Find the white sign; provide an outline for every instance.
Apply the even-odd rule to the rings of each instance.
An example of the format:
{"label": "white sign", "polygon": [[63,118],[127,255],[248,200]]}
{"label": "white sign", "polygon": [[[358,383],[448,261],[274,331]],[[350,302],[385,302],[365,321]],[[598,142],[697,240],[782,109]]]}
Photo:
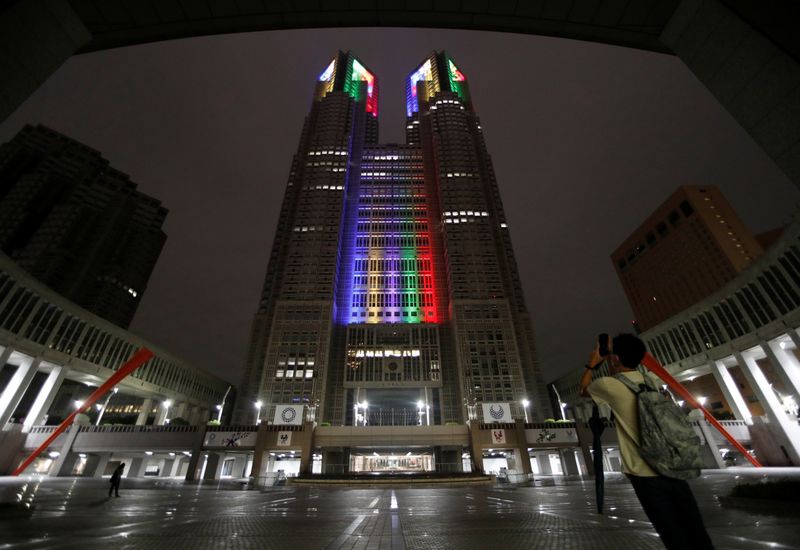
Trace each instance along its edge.
{"label": "white sign", "polygon": [[298,405],[278,404],[276,406],[273,421],[273,425],[302,425],[303,421],[303,417],[304,405]]}
{"label": "white sign", "polygon": [[282,431],[278,432],[277,443],[278,446],[290,446],[291,442],[292,432],[290,431]]}
{"label": "white sign", "polygon": [[492,429],[491,432],[492,439],[492,443],[496,445],[499,444],[506,444],[505,430],[499,429]]}
{"label": "white sign", "polygon": [[204,447],[250,447],[255,446],[256,436],[256,432],[247,431],[243,432],[218,431],[216,432],[207,432],[205,436]]}
{"label": "white sign", "polygon": [[513,422],[510,409],[510,403],[482,403],[484,422],[488,423],[497,422]]}

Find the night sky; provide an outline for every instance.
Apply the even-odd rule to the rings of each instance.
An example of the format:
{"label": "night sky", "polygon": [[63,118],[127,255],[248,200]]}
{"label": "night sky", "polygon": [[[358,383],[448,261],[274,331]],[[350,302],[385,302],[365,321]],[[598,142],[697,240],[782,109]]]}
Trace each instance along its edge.
{"label": "night sky", "polygon": [[180,40],[74,56],[0,127],[0,141],[9,139],[26,123],[41,123],[95,148],[171,211],[164,228],[169,237],[130,330],[189,362],[238,384],[286,181],[317,78],[338,49],[351,50],[379,77],[381,142],[404,142],[405,77],[434,49],[446,49],[466,75],[497,174],[529,308],[532,313],[542,367],[548,381],[582,364],[597,332],[628,331],[632,315],[608,256],[679,184],[718,184],[749,227],[757,232],[785,223],[798,204],[799,192],[676,57],[612,46],[533,36],[464,31],[397,29],[338,29],[253,33]]}

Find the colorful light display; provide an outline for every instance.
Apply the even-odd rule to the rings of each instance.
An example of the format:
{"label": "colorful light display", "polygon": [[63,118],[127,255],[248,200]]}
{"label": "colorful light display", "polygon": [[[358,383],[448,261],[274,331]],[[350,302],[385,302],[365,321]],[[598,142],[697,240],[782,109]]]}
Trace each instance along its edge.
{"label": "colorful light display", "polygon": [[358,213],[353,221],[356,225],[354,249],[349,323],[436,323],[440,320],[436,306],[436,291],[433,272],[434,258],[432,253],[427,204],[421,170],[412,168],[414,162],[421,163],[421,159],[396,153],[373,155],[373,160],[363,159],[361,171]]}
{"label": "colorful light display", "polygon": [[375,78],[373,74],[368,71],[354,58],[350,57],[351,63],[348,72],[351,76],[344,81],[344,91],[350,95],[357,101],[361,100],[359,82],[363,81],[367,81],[367,88],[366,111],[372,114],[372,116],[377,117],[377,94],[375,88]]}
{"label": "colorful light display", "polygon": [[[441,83],[434,77],[433,70],[432,58],[429,58],[413,73],[410,76],[408,80],[407,101],[407,116],[410,117],[415,112],[419,112],[419,102],[417,86],[418,82],[425,82],[426,88],[426,96],[430,97],[441,90]],[[446,58],[447,62],[447,70],[449,86],[450,90],[457,94],[464,101],[469,101],[468,93],[466,87],[462,83],[466,82],[466,78],[450,58]],[[439,75],[443,75],[443,68],[439,67]],[[436,63],[438,58],[433,58]]]}

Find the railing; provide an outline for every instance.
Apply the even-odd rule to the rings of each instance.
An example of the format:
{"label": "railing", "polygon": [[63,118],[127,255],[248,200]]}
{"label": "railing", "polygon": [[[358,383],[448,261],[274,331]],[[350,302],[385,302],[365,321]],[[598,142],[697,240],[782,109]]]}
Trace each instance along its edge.
{"label": "railing", "polygon": [[423,424],[427,424],[427,418],[416,409],[407,408],[397,409],[392,408],[390,409],[380,409],[376,410],[368,409],[366,416],[368,425],[379,426],[413,426]]}
{"label": "railing", "polygon": [[180,426],[158,425],[108,425],[104,426],[81,426],[79,430],[82,433],[90,432],[99,433],[118,433],[122,432],[129,433],[162,433],[169,432],[173,433],[188,432],[194,432],[198,431],[198,426]]}
{"label": "railing", "polygon": [[31,426],[28,430],[28,434],[48,434],[54,432],[57,428],[57,426]]}
{"label": "railing", "polygon": [[207,426],[206,429],[207,432],[218,432],[222,431],[231,432],[254,432],[258,431],[259,427],[258,425],[214,425],[212,426]]}

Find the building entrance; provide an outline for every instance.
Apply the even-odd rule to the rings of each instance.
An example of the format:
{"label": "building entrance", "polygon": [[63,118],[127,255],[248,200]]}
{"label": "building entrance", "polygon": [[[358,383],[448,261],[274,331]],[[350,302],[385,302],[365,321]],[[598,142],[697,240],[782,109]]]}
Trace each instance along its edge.
{"label": "building entrance", "polygon": [[352,452],[350,458],[350,471],[356,473],[372,473],[376,474],[389,473],[406,473],[427,472],[435,470],[435,462],[432,450],[408,450],[399,449],[376,451],[370,450],[356,451]]}

